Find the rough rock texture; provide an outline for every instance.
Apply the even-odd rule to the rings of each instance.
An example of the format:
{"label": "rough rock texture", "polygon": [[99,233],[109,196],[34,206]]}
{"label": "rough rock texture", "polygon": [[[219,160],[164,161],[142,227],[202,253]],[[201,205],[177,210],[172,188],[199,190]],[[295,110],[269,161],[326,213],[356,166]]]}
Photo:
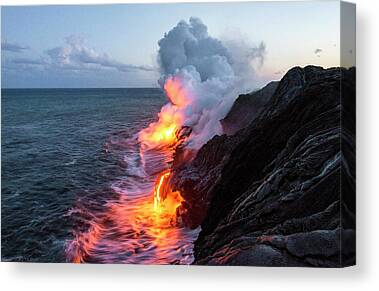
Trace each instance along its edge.
{"label": "rough rock texture", "polygon": [[273,81],[268,84],[260,90],[247,94],[242,94],[238,96],[231,109],[224,119],[220,120],[225,134],[229,135],[233,134],[240,129],[248,126],[255,117],[259,115],[259,113],[266,104],[270,99],[274,93],[277,87],[279,82]]}
{"label": "rough rock texture", "polygon": [[312,266],[339,267],[355,264],[355,74],[355,68],[347,70],[339,68],[325,69],[319,67],[309,66],[304,68],[294,67],[284,76],[272,97],[258,116],[249,125],[232,136],[217,136],[204,145],[190,164],[184,164],[174,169],[173,184],[180,190],[186,201],[182,211],[184,221],[193,228],[201,224],[202,231],[195,243],[195,264],[259,265],[264,266]]}

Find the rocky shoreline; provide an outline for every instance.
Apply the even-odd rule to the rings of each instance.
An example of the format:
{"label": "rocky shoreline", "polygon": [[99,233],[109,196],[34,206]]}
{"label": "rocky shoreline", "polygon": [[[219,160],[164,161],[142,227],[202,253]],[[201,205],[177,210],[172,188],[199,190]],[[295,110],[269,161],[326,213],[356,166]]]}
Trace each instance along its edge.
{"label": "rocky shoreline", "polygon": [[180,210],[183,221],[192,228],[201,226],[201,231],[194,247],[195,264],[220,265],[295,266],[341,267],[355,264],[355,69],[332,68],[328,69],[312,66],[296,67],[289,70],[279,83],[271,83],[260,91],[239,97],[226,118],[221,121],[226,134],[214,137],[200,149],[190,163],[174,163],[171,183],[175,190],[180,190],[185,201]]}

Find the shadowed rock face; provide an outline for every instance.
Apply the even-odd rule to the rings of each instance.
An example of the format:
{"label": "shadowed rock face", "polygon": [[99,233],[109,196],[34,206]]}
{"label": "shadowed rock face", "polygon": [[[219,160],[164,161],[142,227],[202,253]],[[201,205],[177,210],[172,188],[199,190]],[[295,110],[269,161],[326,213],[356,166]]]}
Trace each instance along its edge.
{"label": "shadowed rock face", "polygon": [[195,244],[195,264],[210,264],[276,266],[316,266],[337,267],[355,264],[355,68],[347,70],[339,68],[325,69],[319,67],[309,66],[304,68],[294,67],[283,77],[272,96],[260,113],[249,125],[231,136],[216,136],[201,148],[191,163],[174,168],[173,185],[180,190],[186,201],[182,212],[184,221],[191,227],[201,226],[202,230]]}
{"label": "shadowed rock face", "polygon": [[277,87],[279,82],[272,81],[263,88],[257,91],[253,92],[249,94],[242,94],[238,96],[231,109],[224,119],[220,120],[225,134],[230,135],[236,133],[239,129],[247,127],[252,121],[256,117],[270,99],[274,93]]}

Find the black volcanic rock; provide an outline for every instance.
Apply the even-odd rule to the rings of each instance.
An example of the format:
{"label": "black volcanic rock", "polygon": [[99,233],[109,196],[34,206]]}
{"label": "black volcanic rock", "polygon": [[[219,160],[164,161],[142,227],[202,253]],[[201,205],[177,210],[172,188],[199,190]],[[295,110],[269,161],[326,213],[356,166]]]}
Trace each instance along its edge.
{"label": "black volcanic rock", "polygon": [[248,126],[259,113],[267,102],[268,102],[274,93],[277,87],[279,82],[273,81],[268,84],[260,90],[247,94],[242,94],[238,96],[231,109],[224,119],[220,120],[225,134],[229,135],[233,134],[240,129]]}
{"label": "black volcanic rock", "polygon": [[[179,210],[180,214],[186,225],[192,228],[198,227],[204,219],[210,202],[213,188],[218,183],[221,176],[221,172],[227,161],[231,152],[239,143],[244,136],[241,134],[237,134],[228,138],[226,135],[216,136],[200,149],[195,158],[190,164],[177,162],[174,159],[174,165],[172,170],[173,174],[171,179],[171,183],[174,191],[179,190],[182,196],[185,200],[184,205]],[[177,159],[180,159],[181,154],[179,154]]]}
{"label": "black volcanic rock", "polygon": [[217,136],[204,145],[190,164],[185,164],[174,169],[173,182],[176,188],[180,190],[186,201],[182,211],[186,223],[192,227],[200,225],[202,229],[194,246],[195,264],[209,264],[279,266],[312,266],[339,267],[355,264],[355,68],[347,69],[338,68],[324,69],[320,67],[309,66],[304,68],[296,67],[287,72],[276,89],[274,94],[261,112],[248,127],[242,129],[232,136]]}

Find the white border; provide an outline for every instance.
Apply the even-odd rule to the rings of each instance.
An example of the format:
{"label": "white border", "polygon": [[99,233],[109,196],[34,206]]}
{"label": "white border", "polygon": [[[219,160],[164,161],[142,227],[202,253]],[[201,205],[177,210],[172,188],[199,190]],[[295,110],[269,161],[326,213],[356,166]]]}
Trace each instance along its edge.
{"label": "white border", "polygon": [[[379,197],[378,187],[379,173],[379,161],[378,157],[379,147],[378,129],[379,125],[379,96],[378,75],[379,65],[378,58],[379,46],[378,29],[379,25],[378,8],[374,0],[357,0],[357,91],[357,150],[358,240],[358,266],[344,269],[264,268],[165,266],[98,265],[42,264],[26,264],[0,263],[0,282],[2,290],[105,290],[109,291],[124,290],[149,290],[153,291],[164,290],[195,290],[250,290],[254,291],[279,290],[303,291],[346,290],[379,290],[379,271],[378,265],[379,235],[378,229]],[[100,0],[59,1],[47,0],[32,1],[10,0],[2,0],[1,5],[44,4],[99,4],[105,2]],[[151,1],[123,1],[114,0],[110,3],[143,2],[176,2],[167,0]],[[194,0],[177,2],[201,2]]]}

